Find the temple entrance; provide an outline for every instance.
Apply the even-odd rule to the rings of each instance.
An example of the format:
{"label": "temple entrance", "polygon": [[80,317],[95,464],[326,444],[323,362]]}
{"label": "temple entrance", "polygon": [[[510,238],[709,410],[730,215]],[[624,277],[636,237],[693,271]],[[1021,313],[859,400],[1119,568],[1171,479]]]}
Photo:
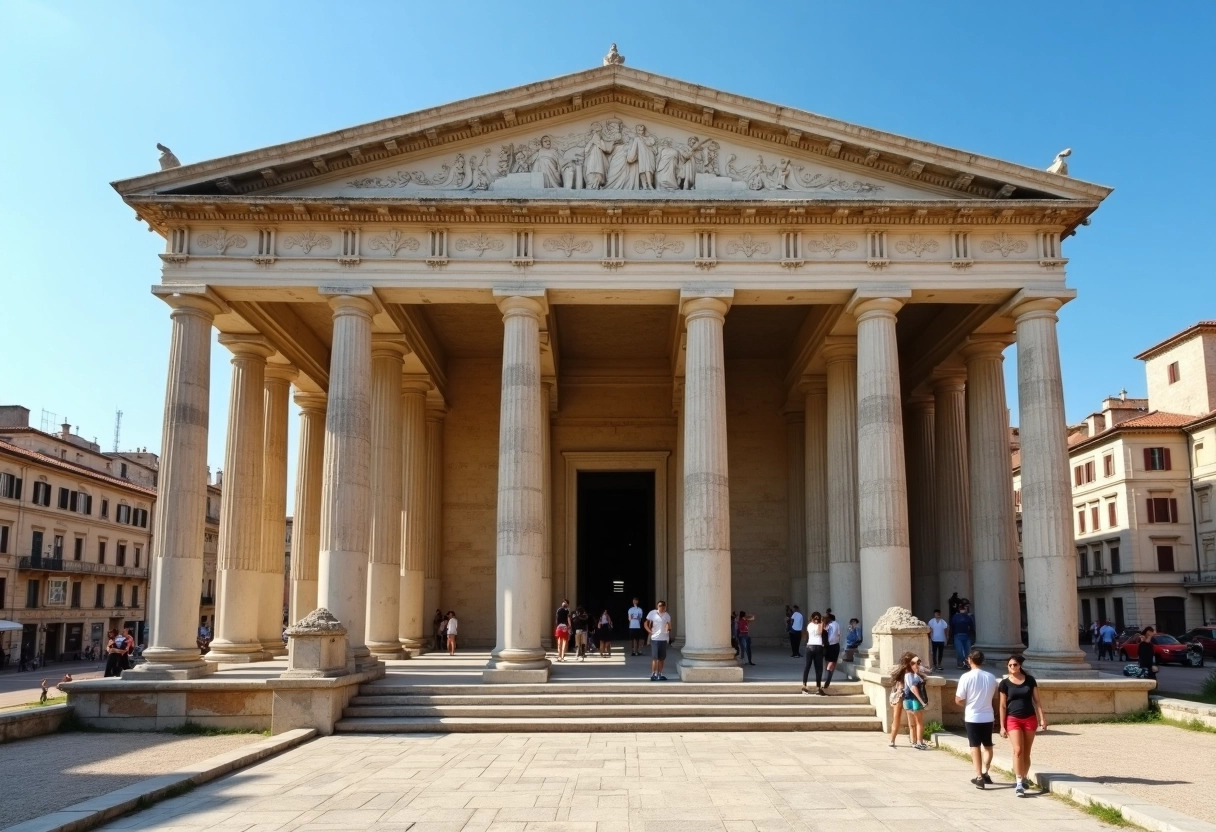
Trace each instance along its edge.
{"label": "temple entrance", "polygon": [[640,598],[643,610],[653,609],[655,597],[655,473],[651,471],[604,472],[600,471],[580,471],[577,476],[578,536],[577,591],[571,606],[583,605],[591,617],[593,628],[604,608],[608,610],[614,622],[614,643],[628,638],[627,611],[634,596]]}

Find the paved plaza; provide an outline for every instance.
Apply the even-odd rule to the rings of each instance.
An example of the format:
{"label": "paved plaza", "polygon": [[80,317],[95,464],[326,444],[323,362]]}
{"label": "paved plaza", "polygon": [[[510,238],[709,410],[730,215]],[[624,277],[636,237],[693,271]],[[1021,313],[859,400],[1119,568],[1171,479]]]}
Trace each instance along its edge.
{"label": "paved plaza", "polygon": [[1007,830],[1014,811],[1020,827],[1059,830],[1094,830],[1106,827],[1063,802],[1043,795],[1017,801],[1006,784],[978,792],[968,781],[969,764],[944,752],[889,749],[880,734],[817,733],[705,734],[621,734],[354,736],[326,737],[104,827],[106,829],[179,831],[362,830],[433,832],[463,830],[585,830],[591,832],[618,830],[847,830],[896,830]]}

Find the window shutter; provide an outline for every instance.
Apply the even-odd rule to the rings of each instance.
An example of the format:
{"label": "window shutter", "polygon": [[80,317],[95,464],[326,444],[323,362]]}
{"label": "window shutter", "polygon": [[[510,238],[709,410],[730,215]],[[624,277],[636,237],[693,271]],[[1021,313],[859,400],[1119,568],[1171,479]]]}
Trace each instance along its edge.
{"label": "window shutter", "polygon": [[1075,466],[1074,469],[1074,484],[1079,487],[1082,483],[1082,477],[1081,466]]}
{"label": "window shutter", "polygon": [[60,487],[58,494],[58,507],[61,509],[67,509],[69,501],[69,493],[66,488]]}
{"label": "window shutter", "polygon": [[1171,497],[1169,501],[1170,521],[1172,523],[1178,523],[1178,516],[1177,499]]}
{"label": "window shutter", "polygon": [[14,499],[21,500],[22,484],[22,479],[18,478],[15,481],[15,490]]}
{"label": "window shutter", "polygon": [[90,515],[92,514],[92,499],[91,495],[86,495],[85,500],[85,514]]}
{"label": "window shutter", "polygon": [[1154,500],[1151,498],[1147,498],[1147,518],[1149,523],[1153,523],[1157,522],[1155,517],[1154,506]]}
{"label": "window shutter", "polygon": [[1171,470],[1171,463],[1170,448],[1162,448],[1163,458],[1163,470]]}
{"label": "window shutter", "polygon": [[1152,460],[1151,449],[1146,448],[1143,449],[1144,459],[1144,464],[1145,470],[1152,470]]}
{"label": "window shutter", "polygon": [[79,492],[75,491],[71,491],[69,494],[69,510],[73,511],[77,511],[79,502]]}

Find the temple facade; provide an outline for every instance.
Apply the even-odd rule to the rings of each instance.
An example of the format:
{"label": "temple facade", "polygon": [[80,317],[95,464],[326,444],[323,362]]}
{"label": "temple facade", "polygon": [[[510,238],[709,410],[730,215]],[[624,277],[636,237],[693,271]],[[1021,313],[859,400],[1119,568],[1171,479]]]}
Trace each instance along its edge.
{"label": "temple facade", "polygon": [[[457,611],[461,644],[492,648],[485,681],[545,680],[553,611],[563,598],[623,625],[632,598],[668,601],[684,680],[741,679],[730,642],[730,610],[755,613],[754,635],[781,640],[787,602],[871,623],[894,605],[928,616],[953,592],[972,598],[982,647],[1020,648],[1019,581],[1028,596],[1029,650],[1038,673],[1085,671],[1076,636],[1076,565],[1056,313],[1071,298],[1062,246],[1110,191],[1069,177],[1063,154],[1044,172],[642,72],[615,62],[584,72],[228,158],[180,166],[167,148],[159,172],[114,184],[121,196],[166,242],[157,286],[172,322],[158,509],[153,537],[151,639],[140,675],[191,679],[219,665],[281,654],[284,516],[293,514],[290,619],[324,606],[347,627],[352,669],[425,649],[436,610]],[[218,540],[214,641],[206,658],[195,647],[207,504],[206,449],[210,429],[227,436]],[[1024,566],[1018,567],[1002,356],[1017,344]],[[232,353],[228,414],[208,413],[212,330]],[[298,478],[287,483],[288,419],[299,418]]]}

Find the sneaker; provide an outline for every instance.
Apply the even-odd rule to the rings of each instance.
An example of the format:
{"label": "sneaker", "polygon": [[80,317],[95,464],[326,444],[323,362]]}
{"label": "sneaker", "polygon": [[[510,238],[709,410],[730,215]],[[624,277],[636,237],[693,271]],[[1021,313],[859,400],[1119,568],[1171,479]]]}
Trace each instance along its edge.
{"label": "sneaker", "polygon": [[922,742],[913,745],[914,748],[918,750],[930,750],[930,746],[926,743]]}
{"label": "sneaker", "polygon": [[661,675],[658,677],[658,681],[666,681],[669,679],[665,675]]}
{"label": "sneaker", "polygon": [[827,695],[825,691],[821,688],[816,691],[816,695],[821,696],[825,696]]}
{"label": "sneaker", "polygon": [[896,748],[896,743],[892,741],[893,742],[889,742],[888,747],[893,749]]}
{"label": "sneaker", "polygon": [[651,678],[650,676],[650,681],[654,682],[659,680],[659,678],[657,674],[652,674]]}
{"label": "sneaker", "polygon": [[981,775],[981,777],[986,785],[992,785],[993,781],[989,774],[986,772]]}
{"label": "sneaker", "polygon": [[1024,785],[1018,784],[1015,788],[1015,796],[1022,798],[1026,797],[1026,793]]}
{"label": "sneaker", "polygon": [[983,790],[986,786],[982,777],[976,777],[971,779],[971,781],[977,789]]}

